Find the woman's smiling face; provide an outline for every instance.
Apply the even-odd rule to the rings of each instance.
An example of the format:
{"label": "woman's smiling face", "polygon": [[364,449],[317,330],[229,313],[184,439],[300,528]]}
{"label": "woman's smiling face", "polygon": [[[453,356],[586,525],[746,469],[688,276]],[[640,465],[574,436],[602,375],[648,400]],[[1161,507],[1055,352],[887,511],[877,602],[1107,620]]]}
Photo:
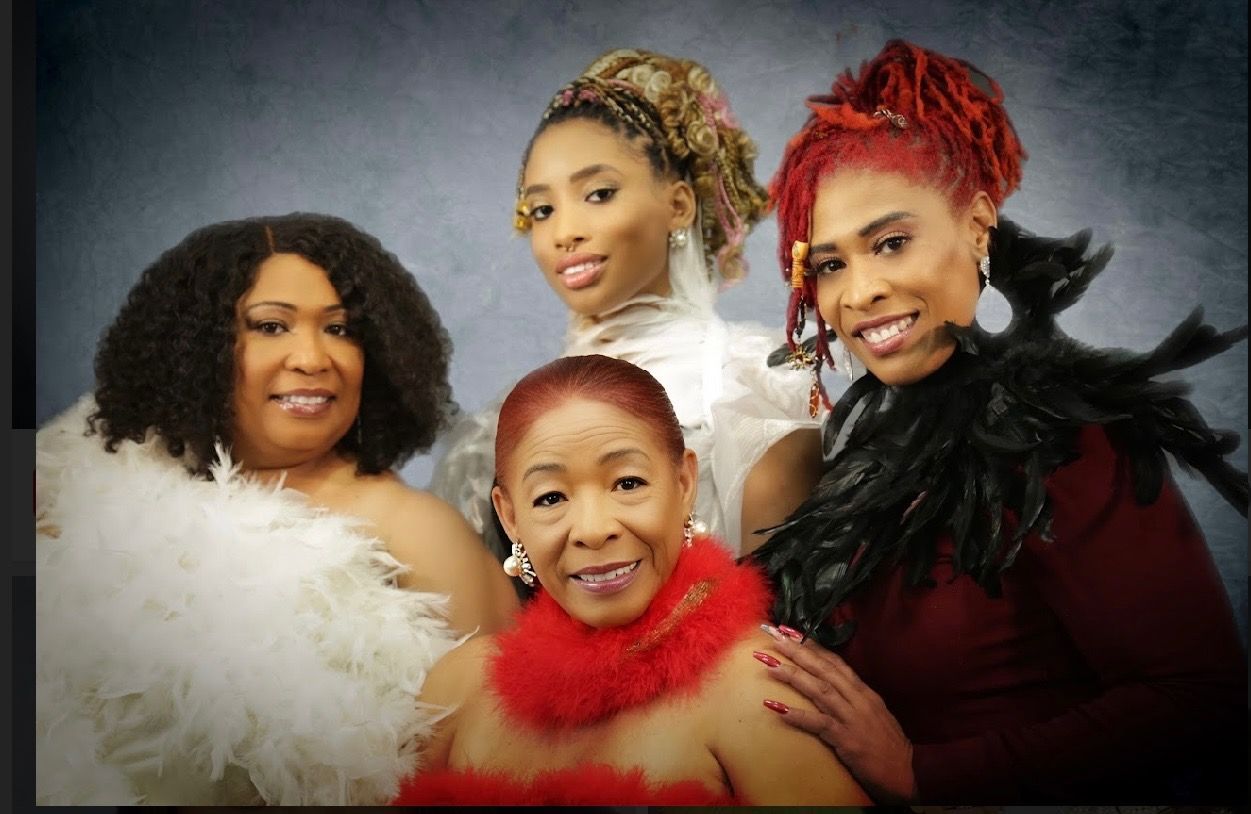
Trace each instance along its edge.
{"label": "woman's smiling face", "polygon": [[324,270],[298,254],[280,253],[268,257],[258,268],[255,281],[236,304],[235,380],[232,398],[234,455],[249,468],[292,467],[330,453],[355,421],[360,405],[365,363],[363,350],[349,328],[347,311]]}
{"label": "woman's smiling face", "polygon": [[543,588],[573,617],[596,628],[624,625],[640,617],[674,569],[683,544],[683,525],[693,506],[698,475],[695,454],[688,448],[677,462],[646,422],[608,403],[573,397],[540,415],[521,438],[491,495],[509,538],[522,542]]}
{"label": "woman's smiling face", "polygon": [[894,386],[917,382],[940,368],[954,352],[955,343],[943,324],[969,325],[973,320],[980,291],[978,261],[988,253],[989,231],[997,216],[993,205],[984,193],[977,193],[968,205],[953,208],[944,191],[912,181],[901,174],[848,168],[827,176],[820,181],[813,209],[809,266],[817,278],[817,300],[820,314],[846,346],[883,383]]}
{"label": "woman's smiling face", "polygon": [[689,183],[659,177],[639,144],[598,122],[577,118],[552,125],[535,138],[524,170],[522,200],[529,213],[531,248],[547,282],[573,312],[586,316],[605,315],[639,294],[666,295],[670,292],[668,270],[668,233],[691,223],[694,217],[694,197]]}

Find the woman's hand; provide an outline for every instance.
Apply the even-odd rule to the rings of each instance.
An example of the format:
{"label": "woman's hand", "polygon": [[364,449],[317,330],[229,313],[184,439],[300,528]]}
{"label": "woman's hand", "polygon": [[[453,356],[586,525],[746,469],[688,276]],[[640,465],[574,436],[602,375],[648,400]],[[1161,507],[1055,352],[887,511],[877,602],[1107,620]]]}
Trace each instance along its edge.
{"label": "woman's hand", "polygon": [[768,668],[770,676],[789,685],[808,699],[820,712],[792,708],[775,701],[765,700],[764,705],[780,714],[785,723],[817,736],[834,750],[837,756],[878,803],[912,802],[917,797],[912,767],[912,745],[879,696],[863,682],[841,658],[811,641],[804,642],[798,632],[786,627],[761,626],[775,641],[775,648],[792,661],[793,665],[780,663],[764,654],[756,656]]}

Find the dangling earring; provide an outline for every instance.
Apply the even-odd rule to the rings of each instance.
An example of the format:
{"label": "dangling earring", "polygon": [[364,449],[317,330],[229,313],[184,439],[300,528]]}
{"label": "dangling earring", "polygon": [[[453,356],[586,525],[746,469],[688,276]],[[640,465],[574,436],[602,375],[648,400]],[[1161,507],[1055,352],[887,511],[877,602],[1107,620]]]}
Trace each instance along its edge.
{"label": "dangling earring", "polygon": [[680,250],[686,247],[688,239],[687,227],[681,227],[669,233],[668,238],[668,243],[671,250]]}
{"label": "dangling earring", "polygon": [[695,519],[693,513],[689,513],[683,525],[683,548],[690,548],[693,544],[693,540],[695,533]]}
{"label": "dangling earring", "polygon": [[503,570],[510,577],[519,578],[527,586],[533,586],[536,578],[535,572],[524,548],[519,541],[514,541],[511,546],[511,555],[503,562]]}
{"label": "dangling earring", "polygon": [[820,374],[822,365],[822,358],[818,355],[814,355],[812,365],[812,371],[813,379],[809,390],[808,407],[809,417],[816,418],[819,414],[821,403],[821,391],[822,387]]}
{"label": "dangling earring", "polygon": [[988,255],[981,257],[978,263],[978,269],[985,282],[989,284],[990,266],[990,259]]}
{"label": "dangling earring", "polygon": [[360,414],[358,413],[355,424],[357,451],[359,452],[363,447],[363,422]]}
{"label": "dangling earring", "polygon": [[848,348],[845,345],[842,349],[842,360],[845,372],[849,382],[855,382],[855,376],[853,366],[854,361],[853,356]]}

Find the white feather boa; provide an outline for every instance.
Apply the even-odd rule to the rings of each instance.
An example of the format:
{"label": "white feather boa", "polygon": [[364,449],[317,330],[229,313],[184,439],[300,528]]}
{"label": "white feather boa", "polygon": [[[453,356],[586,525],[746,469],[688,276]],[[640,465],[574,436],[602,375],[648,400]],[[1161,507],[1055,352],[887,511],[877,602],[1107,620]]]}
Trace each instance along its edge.
{"label": "white feather boa", "polygon": [[402,567],[378,541],[358,531],[355,520],[311,507],[299,493],[259,485],[241,476],[224,455],[212,481],[195,479],[153,439],[106,453],[100,437],[83,435],[94,404],[89,396],[38,432],[36,462],[36,675],[36,801],[46,804],[366,804],[387,802],[417,763],[417,750],[438,716],[414,700],[430,666],[455,643],[445,621],[446,597],[392,588],[391,579]]}

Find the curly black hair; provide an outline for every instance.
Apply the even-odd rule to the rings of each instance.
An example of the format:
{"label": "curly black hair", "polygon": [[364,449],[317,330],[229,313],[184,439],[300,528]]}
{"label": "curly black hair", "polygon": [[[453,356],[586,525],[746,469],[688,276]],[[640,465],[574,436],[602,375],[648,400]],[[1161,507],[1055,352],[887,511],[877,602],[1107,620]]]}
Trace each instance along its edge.
{"label": "curly black hair", "polygon": [[145,270],[101,342],[95,361],[97,408],[89,422],[111,453],[124,439],[142,443],[150,430],[156,430],[172,457],[184,457],[193,474],[205,476],[216,458],[215,441],[230,447],[234,422],[232,399],[235,376],[236,303],[252,286],[258,267],[274,253],[296,253],[324,270],[347,310],[349,327],[364,349],[365,366],[357,431],[348,431],[335,448],[355,460],[358,474],[374,474],[403,463],[416,452],[427,452],[456,409],[447,379],[452,344],[437,314],[411,274],[377,240],[343,219],[319,214],[295,213],[218,223],[196,230]]}

